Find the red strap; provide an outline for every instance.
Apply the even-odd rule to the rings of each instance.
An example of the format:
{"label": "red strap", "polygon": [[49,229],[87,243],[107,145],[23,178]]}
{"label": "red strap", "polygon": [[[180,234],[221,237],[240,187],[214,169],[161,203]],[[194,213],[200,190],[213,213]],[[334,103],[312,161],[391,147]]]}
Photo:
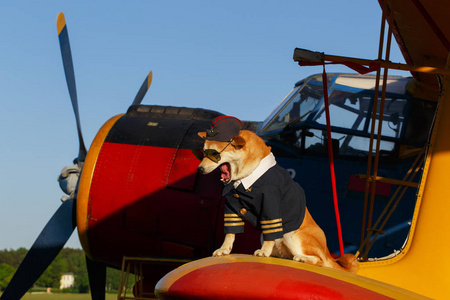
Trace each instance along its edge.
{"label": "red strap", "polygon": [[325,64],[323,64],[323,72],[322,76],[324,97],[326,118],[327,132],[328,151],[330,168],[332,187],[333,198],[334,204],[335,214],[337,226],[340,253],[341,257],[344,253],[340,219],[338,204],[336,188],[335,174],[333,157],[333,153],[331,133],[330,117],[329,110],[329,104],[327,82],[327,77],[325,69]]}

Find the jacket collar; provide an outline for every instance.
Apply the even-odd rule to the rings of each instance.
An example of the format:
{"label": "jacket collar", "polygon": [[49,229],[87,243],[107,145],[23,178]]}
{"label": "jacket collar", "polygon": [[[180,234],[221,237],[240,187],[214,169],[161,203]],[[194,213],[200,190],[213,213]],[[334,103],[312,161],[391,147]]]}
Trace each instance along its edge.
{"label": "jacket collar", "polygon": [[269,155],[262,159],[259,165],[258,166],[251,174],[244,178],[233,183],[234,187],[236,188],[238,187],[241,182],[245,190],[246,190],[250,187],[266,172],[271,168],[276,165],[276,161],[274,156],[271,152]]}

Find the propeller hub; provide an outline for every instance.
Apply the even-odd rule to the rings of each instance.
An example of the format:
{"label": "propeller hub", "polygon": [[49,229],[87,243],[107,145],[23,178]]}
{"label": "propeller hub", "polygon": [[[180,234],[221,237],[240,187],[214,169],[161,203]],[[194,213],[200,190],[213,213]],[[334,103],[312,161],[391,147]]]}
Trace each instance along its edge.
{"label": "propeller hub", "polygon": [[61,173],[58,177],[57,181],[58,180],[61,190],[69,196],[63,196],[61,199],[62,203],[63,202],[69,199],[73,199],[74,197],[78,181],[81,171],[81,167],[77,164],[75,164],[71,166],[67,166],[62,169]]}

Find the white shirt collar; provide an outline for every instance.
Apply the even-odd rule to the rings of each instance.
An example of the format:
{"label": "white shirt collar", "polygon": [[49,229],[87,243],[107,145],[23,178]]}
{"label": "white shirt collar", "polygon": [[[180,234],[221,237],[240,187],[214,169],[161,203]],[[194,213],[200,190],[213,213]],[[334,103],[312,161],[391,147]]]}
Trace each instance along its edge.
{"label": "white shirt collar", "polygon": [[234,185],[235,189],[241,182],[243,185],[244,189],[247,189],[253,185],[255,181],[257,181],[265,172],[277,164],[274,156],[271,152],[269,155],[262,159],[259,165],[258,166],[251,174],[244,178],[235,182]]}

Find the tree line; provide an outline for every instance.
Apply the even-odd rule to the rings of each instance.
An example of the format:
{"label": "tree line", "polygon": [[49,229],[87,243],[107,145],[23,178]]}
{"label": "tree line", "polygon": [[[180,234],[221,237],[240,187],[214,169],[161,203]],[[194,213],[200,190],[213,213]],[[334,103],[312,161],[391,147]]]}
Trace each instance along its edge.
{"label": "tree line", "polygon": [[[59,289],[61,276],[64,273],[73,273],[75,277],[75,286],[69,292],[89,293],[89,283],[84,251],[80,249],[64,248],[46,270],[35,283],[35,287],[47,287]],[[0,250],[0,291],[3,291],[6,287],[28,251],[26,248],[20,248],[16,250]],[[107,267],[106,290],[118,290],[120,283],[120,275],[121,271]]]}

